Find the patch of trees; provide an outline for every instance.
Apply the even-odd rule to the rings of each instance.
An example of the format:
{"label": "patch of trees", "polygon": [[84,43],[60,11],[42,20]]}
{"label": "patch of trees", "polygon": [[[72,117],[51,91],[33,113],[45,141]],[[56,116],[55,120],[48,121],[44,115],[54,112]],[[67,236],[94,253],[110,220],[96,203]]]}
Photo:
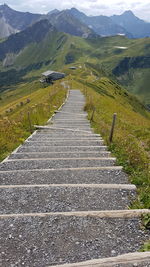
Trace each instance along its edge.
{"label": "patch of trees", "polygon": [[122,59],[119,63],[113,70],[113,74],[117,76],[119,76],[129,71],[129,69],[134,68],[132,69],[139,68],[150,68],[150,56],[138,56],[136,57],[126,57]]}

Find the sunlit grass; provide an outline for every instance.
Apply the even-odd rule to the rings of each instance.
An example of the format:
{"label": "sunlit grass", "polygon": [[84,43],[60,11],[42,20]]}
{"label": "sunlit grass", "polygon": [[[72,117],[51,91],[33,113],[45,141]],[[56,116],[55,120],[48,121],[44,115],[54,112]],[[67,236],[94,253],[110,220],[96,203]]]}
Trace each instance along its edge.
{"label": "sunlit grass", "polygon": [[[122,165],[125,171],[129,176],[129,182],[136,184],[138,192],[137,200],[132,204],[132,208],[150,208],[150,132],[150,114],[136,98],[128,93],[121,87],[107,77],[103,77],[97,81],[91,83],[91,77],[87,76],[85,79],[85,73],[78,75],[77,80],[72,80],[72,86],[76,88],[81,88],[86,98],[85,110],[88,112],[88,116],[90,120],[94,107],[95,109],[92,125],[96,133],[100,133],[103,137],[110,150],[112,151],[113,155],[117,157],[117,164]],[[111,144],[109,142],[109,137],[113,113],[117,113],[117,118],[113,140]]]}
{"label": "sunlit grass", "polygon": [[[2,105],[0,109],[0,160],[4,159],[10,153],[26,139],[31,133],[34,129],[33,125],[44,125],[54,112],[63,102],[66,96],[66,88],[65,90],[59,81],[52,85],[42,89],[40,85],[36,83],[32,84],[20,85],[17,89],[13,91],[5,92],[2,96],[5,100]],[[32,125],[30,127],[30,120]],[[23,88],[23,90],[20,89]]]}

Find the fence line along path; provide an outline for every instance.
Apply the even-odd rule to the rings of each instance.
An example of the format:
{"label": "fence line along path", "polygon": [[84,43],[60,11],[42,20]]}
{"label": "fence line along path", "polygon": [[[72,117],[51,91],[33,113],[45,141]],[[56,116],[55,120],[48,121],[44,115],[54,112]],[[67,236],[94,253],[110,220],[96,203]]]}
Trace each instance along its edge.
{"label": "fence line along path", "polygon": [[150,253],[139,253],[140,246],[150,237],[149,232],[141,228],[141,214],[150,213],[150,210],[128,210],[129,205],[136,195],[136,187],[128,182],[128,177],[122,170],[122,166],[116,166],[115,158],[111,156],[100,135],[94,133],[83,109],[85,102],[84,97],[79,90],[71,90],[66,103],[48,123],[45,127],[40,127],[22,145],[0,164],[0,224],[1,228],[0,235],[0,266],[9,267],[18,266],[35,267],[54,266],[58,265],[71,266],[150,266]]}

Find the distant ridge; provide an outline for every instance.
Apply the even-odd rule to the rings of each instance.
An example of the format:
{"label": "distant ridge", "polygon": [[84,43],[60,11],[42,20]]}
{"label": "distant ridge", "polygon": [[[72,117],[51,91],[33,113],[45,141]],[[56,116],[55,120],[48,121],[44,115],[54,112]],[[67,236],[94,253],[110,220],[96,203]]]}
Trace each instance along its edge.
{"label": "distant ridge", "polygon": [[65,11],[58,12],[48,13],[48,18],[51,24],[56,27],[59,31],[71,34],[71,35],[80,36],[86,38],[90,36],[92,36],[91,37],[96,35],[92,28],[91,30],[88,25],[87,25],[79,19],[72,14],[71,13],[69,10],[63,10]]}
{"label": "distant ridge", "polygon": [[47,13],[47,15],[56,14],[60,12],[58,9],[53,9],[55,10],[51,10],[51,11]]}
{"label": "distant ridge", "polygon": [[150,23],[143,21],[145,20],[140,19],[134,15],[134,13],[130,10],[126,11],[123,14],[119,15],[115,15],[111,16],[111,18],[113,21],[115,23],[122,26],[129,32],[133,35],[134,38],[139,38],[150,37]]}
{"label": "distant ridge", "polygon": [[40,14],[33,14],[28,12],[24,12],[16,11],[10,8],[8,5],[4,4],[5,5],[0,5],[0,38],[4,38],[7,37],[12,34],[23,30],[33,23],[37,21],[41,16]]}
{"label": "distant ridge", "polygon": [[75,8],[71,8],[68,12],[90,27],[91,28],[98,34],[102,36],[110,36],[120,34],[124,34],[129,37],[132,37],[130,33],[126,31],[127,30],[120,25],[115,24],[109,17],[101,15],[99,16],[88,16],[81,12]]}
{"label": "distant ridge", "polygon": [[55,26],[58,30],[72,35],[84,37],[92,37],[96,35],[105,36],[112,36],[120,34],[123,34],[130,38],[139,38],[150,37],[150,23],[144,21],[135,16],[133,12],[130,10],[125,11],[123,14],[110,16],[111,17],[101,15],[97,16],[88,16],[82,12],[75,8],[68,9],[60,11],[57,9],[52,10],[46,14],[33,14],[28,12],[24,12],[16,11],[9,7],[9,6],[5,4],[0,6],[0,38],[4,38],[19,31],[26,29],[27,27],[40,20],[49,19],[50,23]]}
{"label": "distant ridge", "polygon": [[12,26],[8,24],[5,18],[6,17],[1,16],[3,17],[0,17],[0,38],[5,38],[11,35],[12,34],[16,33],[18,31],[12,27]]}
{"label": "distant ridge", "polygon": [[44,38],[45,38],[46,34],[50,31],[56,30],[50,23],[48,20],[42,20],[38,22],[29,27],[23,31],[11,36],[5,41],[1,43],[0,44],[0,60],[3,60],[8,53],[10,54],[13,53],[17,53],[25,47],[31,43],[35,42],[38,43]]}

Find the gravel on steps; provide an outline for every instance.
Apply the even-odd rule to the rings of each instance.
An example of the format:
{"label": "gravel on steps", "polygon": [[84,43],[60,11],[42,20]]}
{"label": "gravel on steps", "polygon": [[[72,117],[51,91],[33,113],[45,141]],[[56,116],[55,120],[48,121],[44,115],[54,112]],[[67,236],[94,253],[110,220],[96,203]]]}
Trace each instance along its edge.
{"label": "gravel on steps", "polygon": [[13,217],[3,218],[0,221],[1,232],[0,233],[0,249],[2,266],[13,266],[13,265],[33,267],[44,267],[63,263],[76,262],[105,257],[115,256],[121,254],[138,251],[145,240],[149,238],[148,233],[141,229],[141,220],[138,218],[110,218],[84,217],[56,215],[50,216],[36,216]]}
{"label": "gravel on steps", "polygon": [[71,158],[63,159],[57,158],[59,159],[40,159],[14,160],[8,161],[1,163],[0,167],[0,171],[15,170],[24,170],[43,169],[50,169],[69,168],[90,167],[110,166],[113,166],[115,163],[115,159],[113,158],[90,158],[92,159],[86,158],[88,159],[80,158]]}
{"label": "gravel on steps", "polygon": [[[59,185],[51,186],[47,185],[43,186],[26,186],[18,187],[12,186],[8,188],[0,188],[0,201],[1,205],[0,210],[0,214],[19,213],[35,213],[42,212],[40,213],[51,212],[62,212],[73,211],[112,210],[118,210],[127,209],[130,204],[135,198],[135,190],[131,189],[107,188],[102,188],[98,184],[97,187],[93,187],[89,187],[85,185],[84,187],[80,186]],[[109,201],[111,197],[113,201]]]}
{"label": "gravel on steps", "polygon": [[127,184],[128,182],[128,178],[126,174],[119,168],[114,168],[116,169],[110,168],[106,169],[92,168],[91,169],[87,168],[82,168],[78,169],[76,168],[72,168],[74,169],[41,170],[31,170],[29,171],[27,170],[0,172],[0,185],[25,184],[65,184],[70,183],[68,184],[83,183],[94,183],[98,184],[100,183],[107,184],[111,183],[116,184]]}

